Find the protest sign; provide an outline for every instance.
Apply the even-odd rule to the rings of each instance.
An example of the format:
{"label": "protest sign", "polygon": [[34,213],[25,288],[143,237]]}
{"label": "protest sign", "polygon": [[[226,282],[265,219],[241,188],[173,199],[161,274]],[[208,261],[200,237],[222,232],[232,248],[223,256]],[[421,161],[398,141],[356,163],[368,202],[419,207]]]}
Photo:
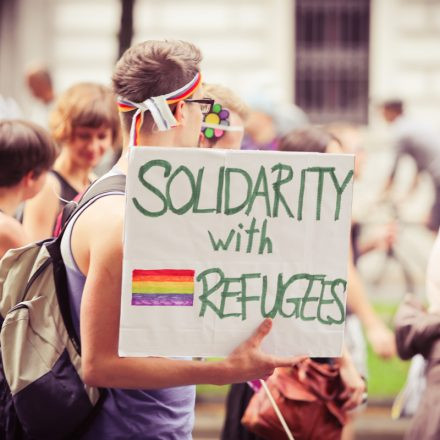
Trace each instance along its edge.
{"label": "protest sign", "polygon": [[119,355],[124,356],[224,356],[249,336],[265,317],[273,318],[273,329],[262,345],[265,351],[280,355],[307,354],[311,356],[340,356],[343,339],[354,157],[347,155],[143,147],[135,147],[130,151],[127,183]]}

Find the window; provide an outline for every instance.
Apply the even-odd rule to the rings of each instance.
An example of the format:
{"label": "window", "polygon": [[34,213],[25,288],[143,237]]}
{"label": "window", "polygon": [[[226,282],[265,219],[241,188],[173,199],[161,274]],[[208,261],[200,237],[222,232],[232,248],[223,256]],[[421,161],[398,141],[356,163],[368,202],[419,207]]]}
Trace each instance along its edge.
{"label": "window", "polygon": [[366,124],[368,116],[368,64],[370,0],[296,0],[296,15],[295,92],[296,102],[310,117],[313,122],[324,123],[339,120]]}

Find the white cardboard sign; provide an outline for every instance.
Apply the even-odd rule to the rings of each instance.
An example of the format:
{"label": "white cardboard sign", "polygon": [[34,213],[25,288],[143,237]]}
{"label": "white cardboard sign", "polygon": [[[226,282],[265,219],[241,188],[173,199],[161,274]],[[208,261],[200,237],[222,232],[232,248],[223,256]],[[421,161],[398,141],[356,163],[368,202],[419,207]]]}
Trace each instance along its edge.
{"label": "white cardboard sign", "polygon": [[343,341],[347,261],[348,256],[354,157],[347,155],[143,147],[135,147],[130,150],[127,183],[119,355],[124,356],[225,356],[250,335],[266,316],[273,318],[273,329],[262,345],[265,351],[279,355],[340,356]]}

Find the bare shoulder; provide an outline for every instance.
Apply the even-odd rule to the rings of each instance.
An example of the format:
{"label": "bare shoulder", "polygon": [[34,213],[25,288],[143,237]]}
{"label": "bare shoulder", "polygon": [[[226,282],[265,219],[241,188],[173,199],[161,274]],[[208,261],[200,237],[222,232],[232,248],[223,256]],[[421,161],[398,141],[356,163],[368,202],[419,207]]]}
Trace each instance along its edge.
{"label": "bare shoulder", "polygon": [[16,248],[25,245],[28,241],[26,234],[22,225],[15,219],[4,214],[0,214],[0,257],[8,250],[12,248]]}
{"label": "bare shoulder", "polygon": [[125,202],[125,198],[122,193],[117,195],[113,194],[111,195],[107,195],[100,198],[94,202],[82,213],[77,221],[76,229],[80,229],[82,228],[90,230],[96,228],[96,231],[110,229],[110,230],[118,225],[122,226],[123,218],[124,220]]}
{"label": "bare shoulder", "polygon": [[83,274],[87,275],[91,257],[103,260],[107,258],[115,260],[113,264],[120,264],[117,257],[120,254],[120,261],[122,257],[123,227],[125,203],[125,198],[121,195],[109,195],[103,197],[96,201],[81,214],[75,224],[72,235],[71,242],[71,246],[74,258]]}
{"label": "bare shoulder", "polygon": [[59,204],[58,198],[61,192],[61,187],[59,182],[53,174],[49,172],[47,175],[45,182],[42,188],[38,194],[33,198],[28,201],[26,204],[43,205],[49,201],[54,201]]}
{"label": "bare shoulder", "polygon": [[56,220],[56,217],[60,209],[60,202],[59,197],[61,190],[58,180],[50,173],[48,173],[45,183],[39,193],[34,197],[26,201],[24,208],[24,212],[23,225],[29,236],[32,240],[39,240],[51,236],[52,230]]}

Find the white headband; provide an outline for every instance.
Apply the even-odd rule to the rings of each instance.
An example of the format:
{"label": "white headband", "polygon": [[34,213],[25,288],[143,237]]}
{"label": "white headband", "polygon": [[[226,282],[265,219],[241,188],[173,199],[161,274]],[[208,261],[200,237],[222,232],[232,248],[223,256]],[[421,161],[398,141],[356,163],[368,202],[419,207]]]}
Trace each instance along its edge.
{"label": "white headband", "polygon": [[128,112],[137,109],[133,116],[130,131],[130,146],[137,145],[141,125],[142,127],[144,112],[149,110],[153,119],[157,126],[159,131],[165,131],[177,125],[177,122],[169,106],[169,105],[185,99],[192,95],[201,83],[201,75],[199,71],[190,82],[177,90],[164,95],[149,98],[140,103],[136,103],[121,97],[118,98],[118,104],[120,112]]}

